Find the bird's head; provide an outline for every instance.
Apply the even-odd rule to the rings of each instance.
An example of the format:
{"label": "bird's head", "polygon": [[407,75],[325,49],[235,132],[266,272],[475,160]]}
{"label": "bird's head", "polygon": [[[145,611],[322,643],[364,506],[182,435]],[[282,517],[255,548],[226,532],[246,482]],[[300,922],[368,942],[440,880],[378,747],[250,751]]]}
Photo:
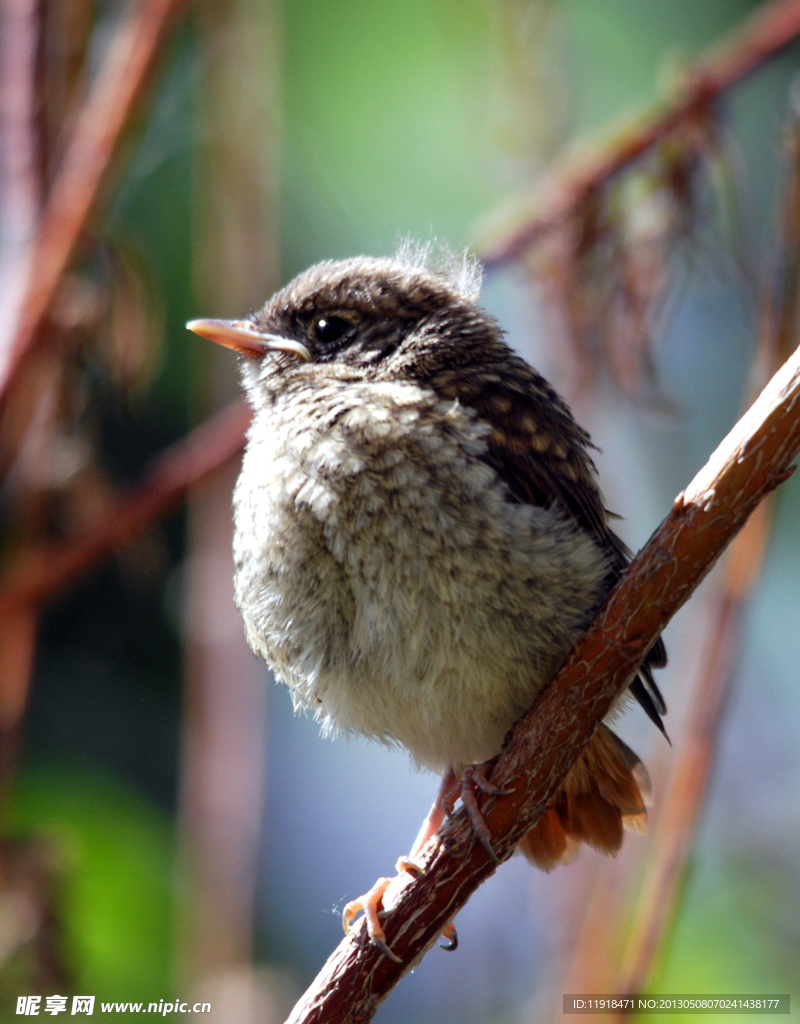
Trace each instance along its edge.
{"label": "bird's head", "polygon": [[463,260],[458,268],[433,272],[409,260],[359,257],[347,260],[321,262],[301,274],[244,321],[196,320],[186,325],[197,334],[240,352],[245,387],[256,405],[259,391],[275,392],[291,381],[331,376],[353,380],[409,379],[422,380],[452,362],[469,364],[472,350],[496,343],[500,333],[495,321],[476,305],[480,277],[473,264]]}

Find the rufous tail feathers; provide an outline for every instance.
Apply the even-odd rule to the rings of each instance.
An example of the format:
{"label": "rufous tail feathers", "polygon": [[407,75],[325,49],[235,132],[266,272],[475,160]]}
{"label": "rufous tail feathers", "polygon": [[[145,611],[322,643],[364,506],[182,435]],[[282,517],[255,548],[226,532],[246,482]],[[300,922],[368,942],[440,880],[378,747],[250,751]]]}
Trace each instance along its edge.
{"label": "rufous tail feathers", "polygon": [[519,848],[532,863],[546,871],[573,860],[582,841],[607,854],[615,854],[620,847],[624,829],[643,834],[647,827],[647,806],[650,802],[651,784],[647,771],[634,752],[607,727],[601,725],[566,778],[553,803],[533,828],[520,842]]}

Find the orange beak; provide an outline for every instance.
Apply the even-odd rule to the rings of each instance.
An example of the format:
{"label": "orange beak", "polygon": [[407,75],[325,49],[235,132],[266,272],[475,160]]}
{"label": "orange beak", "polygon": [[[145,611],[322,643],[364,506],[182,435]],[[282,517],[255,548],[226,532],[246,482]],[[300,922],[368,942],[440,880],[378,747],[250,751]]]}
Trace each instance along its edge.
{"label": "orange beak", "polygon": [[305,361],[312,361],[312,356],[308,349],[300,342],[277,335],[256,331],[248,321],[232,321],[213,319],[198,319],[190,321],[186,324],[187,329],[206,339],[234,350],[244,355],[252,357],[261,355],[268,351],[281,351],[293,354]]}

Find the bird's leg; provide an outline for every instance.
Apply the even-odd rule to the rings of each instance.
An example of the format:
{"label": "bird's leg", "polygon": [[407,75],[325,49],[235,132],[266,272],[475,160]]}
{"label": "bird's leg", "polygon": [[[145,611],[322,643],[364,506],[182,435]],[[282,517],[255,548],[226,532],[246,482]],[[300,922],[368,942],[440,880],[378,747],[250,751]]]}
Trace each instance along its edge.
{"label": "bird's leg", "polygon": [[[442,780],[438,794],[413,844],[410,854],[399,858],[396,865],[397,874],[405,871],[416,876],[422,874],[423,870],[416,862],[416,858],[428,841],[437,831],[445,817],[452,809],[452,804],[448,804],[458,792],[460,782],[451,768]],[[383,911],[379,909],[383,897],[392,879],[384,877],[379,879],[367,893],[346,905],[343,912],[343,924],[346,935],[350,936],[350,925],[359,912],[364,912],[369,940],[389,958],[396,962],[401,962],[387,944],[385,933],[380,921]],[[451,951],[457,948],[458,941],[454,925],[451,921],[441,933],[446,942],[441,948]]]}
{"label": "bird's leg", "polygon": [[397,869],[420,873],[422,869],[415,863],[415,859],[422,850],[428,841],[439,829],[445,816],[450,816],[452,794],[458,792],[459,781],[452,768],[447,771],[443,778],[435,800],[415,840],[408,858],[402,857],[397,861]]}

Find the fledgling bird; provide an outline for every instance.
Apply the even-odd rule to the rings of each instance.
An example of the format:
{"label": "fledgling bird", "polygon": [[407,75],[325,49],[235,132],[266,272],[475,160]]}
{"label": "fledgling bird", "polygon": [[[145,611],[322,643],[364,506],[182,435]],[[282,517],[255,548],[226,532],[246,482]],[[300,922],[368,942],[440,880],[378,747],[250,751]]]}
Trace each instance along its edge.
{"label": "fledgling bird", "polygon": [[[497,755],[507,732],[547,683],[630,558],[626,547],[610,528],[590,453],[591,441],[554,389],[504,342],[499,324],[477,305],[481,270],[467,258],[437,272],[409,253],[396,258],[360,258],[318,264],[300,275],[245,321],[193,320],[189,329],[240,352],[242,379],[254,415],[235,495],[235,591],[249,643],[289,688],[296,709],[310,709],[328,732],[354,732],[407,749],[416,763],[446,775],[439,807],[452,805],[455,781],[465,777],[464,802],[474,805],[474,788],[486,785],[471,768]],[[650,781],[636,755],[603,724],[568,776],[552,805],[519,846],[529,859],[546,870],[570,859],[581,840],[608,854],[618,850],[624,825],[642,831]],[[651,671],[667,661],[660,639],[628,688],[659,728],[666,708]],[[418,839],[413,855],[442,821],[440,811]],[[383,942],[372,899],[371,933]]]}

